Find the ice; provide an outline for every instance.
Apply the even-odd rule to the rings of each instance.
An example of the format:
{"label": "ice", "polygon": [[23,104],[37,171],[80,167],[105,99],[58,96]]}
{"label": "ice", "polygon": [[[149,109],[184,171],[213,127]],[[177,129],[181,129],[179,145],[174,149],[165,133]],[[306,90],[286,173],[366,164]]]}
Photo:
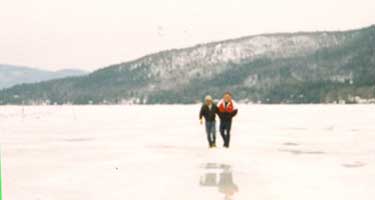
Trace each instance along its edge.
{"label": "ice", "polygon": [[282,105],[240,105],[239,114],[233,123],[231,149],[223,149],[221,138],[217,135],[219,149],[208,149],[204,129],[199,123],[198,118],[199,105],[178,106],[158,105],[152,106],[8,106],[0,107],[0,136],[3,182],[3,199],[15,200],[113,200],[117,199],[196,200],[226,199],[245,200],[315,200],[319,199],[362,200],[373,200],[375,196],[375,106],[363,105],[302,105],[298,106]]}

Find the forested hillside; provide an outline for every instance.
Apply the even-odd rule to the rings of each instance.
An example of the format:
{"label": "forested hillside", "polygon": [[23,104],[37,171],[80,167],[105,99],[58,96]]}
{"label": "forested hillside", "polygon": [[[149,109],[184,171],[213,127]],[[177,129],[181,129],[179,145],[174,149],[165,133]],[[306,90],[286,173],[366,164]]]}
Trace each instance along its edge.
{"label": "forested hillside", "polygon": [[0,91],[0,104],[33,104],[37,103],[64,104],[70,103],[75,104],[132,103],[146,104],[163,103],[193,103],[199,101],[207,93],[219,98],[224,91],[231,91],[237,101],[260,103],[336,103],[340,102],[353,103],[372,102],[375,97],[375,25],[364,29],[339,32],[323,32],[272,34],[259,35],[224,41],[199,45],[184,49],[170,50],[146,56],[133,61],[110,66],[96,71],[85,76],[61,79],[34,84],[24,84]]}

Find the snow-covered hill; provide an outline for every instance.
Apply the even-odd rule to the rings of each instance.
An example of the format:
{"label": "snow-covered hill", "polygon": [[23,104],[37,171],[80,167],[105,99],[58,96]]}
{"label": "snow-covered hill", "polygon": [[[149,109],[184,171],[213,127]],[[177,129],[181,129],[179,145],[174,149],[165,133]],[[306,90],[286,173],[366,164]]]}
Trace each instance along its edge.
{"label": "snow-covered hill", "polygon": [[359,98],[363,103],[375,97],[374,89],[375,65],[375,25],[362,29],[338,32],[310,32],[270,34],[259,35],[199,45],[188,48],[164,51],[143,57],[136,60],[110,66],[96,71],[86,76],[45,82],[38,84],[19,86],[0,92],[0,103],[56,103],[60,104],[69,103],[82,104],[95,103],[191,103],[199,101],[202,96],[209,93],[216,97],[221,96],[224,91],[229,90],[233,92],[238,100],[245,102],[278,103],[321,103],[344,102],[356,103]]}
{"label": "snow-covered hill", "polygon": [[[184,76],[184,80],[195,77],[196,74],[200,74],[205,77],[209,77],[231,67],[228,63],[240,64],[244,62],[250,62],[260,58],[265,59],[270,59],[287,58],[307,55],[320,49],[325,48],[333,48],[342,44],[349,37],[355,37],[356,32],[348,36],[341,34],[331,34],[322,32],[320,33],[274,34],[275,35],[261,35],[248,37],[209,44],[195,46],[195,47],[179,50],[172,50],[145,57],[130,64],[126,63],[119,65],[119,70],[130,67],[131,70],[134,70],[145,65],[150,66],[150,72],[149,76],[156,76],[163,80],[174,79],[180,75]],[[223,65],[223,67],[217,67]]]}

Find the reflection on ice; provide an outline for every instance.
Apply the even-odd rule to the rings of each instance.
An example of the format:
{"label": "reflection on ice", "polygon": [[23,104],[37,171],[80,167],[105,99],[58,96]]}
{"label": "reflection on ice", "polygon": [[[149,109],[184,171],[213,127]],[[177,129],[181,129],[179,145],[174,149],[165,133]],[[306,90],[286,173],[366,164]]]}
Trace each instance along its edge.
{"label": "reflection on ice", "polygon": [[230,200],[237,191],[238,193],[238,186],[234,183],[233,178],[232,170],[230,165],[225,164],[211,163],[207,163],[204,167],[205,170],[203,175],[201,176],[200,181],[200,186],[205,187],[217,187],[219,192],[225,194],[225,200]]}

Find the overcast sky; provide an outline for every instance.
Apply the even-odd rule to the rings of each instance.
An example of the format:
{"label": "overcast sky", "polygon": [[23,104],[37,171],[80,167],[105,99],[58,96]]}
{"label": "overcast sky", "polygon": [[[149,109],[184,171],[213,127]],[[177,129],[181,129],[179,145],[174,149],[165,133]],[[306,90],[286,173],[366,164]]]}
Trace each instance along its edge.
{"label": "overcast sky", "polygon": [[261,33],[327,30],[341,30],[358,28],[375,24],[375,0],[370,0],[0,0],[0,63],[23,65],[53,70],[65,68],[78,68],[91,70],[117,63],[127,61],[151,53],[167,49],[185,47],[199,43],[220,40]]}

